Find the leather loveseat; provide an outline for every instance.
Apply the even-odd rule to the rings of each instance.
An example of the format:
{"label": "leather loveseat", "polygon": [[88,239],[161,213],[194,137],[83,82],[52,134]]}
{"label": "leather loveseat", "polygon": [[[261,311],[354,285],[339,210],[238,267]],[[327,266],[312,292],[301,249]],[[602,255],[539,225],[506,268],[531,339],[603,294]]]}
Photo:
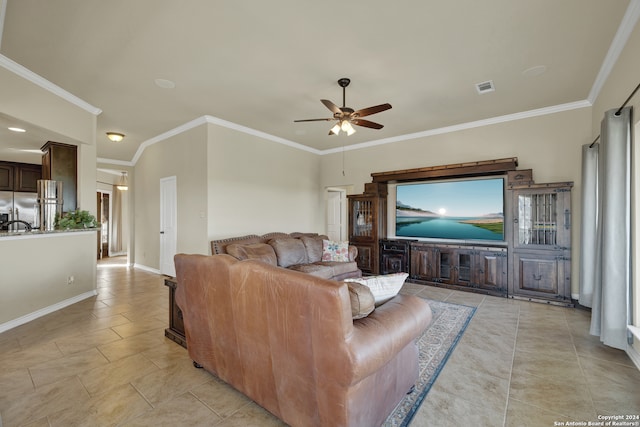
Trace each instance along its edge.
{"label": "leather loveseat", "polygon": [[364,427],[379,426],[416,382],[418,375],[418,351],[415,341],[430,323],[432,314],[427,301],[414,296],[400,294],[378,307],[366,317],[353,321],[347,284],[277,267],[255,260],[240,261],[228,255],[191,255],[177,254],[175,258],[178,285],[175,298],[183,313],[188,351],[193,361],[235,388],[291,426]]}
{"label": "leather loveseat", "polygon": [[323,252],[323,240],[328,240],[327,236],[314,233],[288,233],[273,232],[262,236],[250,235],[211,241],[212,254],[229,254],[240,260],[249,259],[255,259],[285,268],[332,280],[343,280],[349,278],[360,278],[362,274],[355,261],[358,249],[354,246],[348,246],[348,259],[342,260],[322,260]]}

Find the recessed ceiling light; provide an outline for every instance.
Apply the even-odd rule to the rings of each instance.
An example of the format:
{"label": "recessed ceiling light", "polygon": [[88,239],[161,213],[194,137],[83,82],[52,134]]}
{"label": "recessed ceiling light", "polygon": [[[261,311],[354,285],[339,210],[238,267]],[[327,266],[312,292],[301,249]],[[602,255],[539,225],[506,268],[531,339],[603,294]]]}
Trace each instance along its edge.
{"label": "recessed ceiling light", "polygon": [[26,132],[26,130],[22,128],[16,127],[9,127],[8,129],[14,132],[18,132],[22,133]]}
{"label": "recessed ceiling light", "polygon": [[156,85],[162,88],[169,89],[173,89],[177,85],[172,80],[158,78],[154,80],[154,81]]}
{"label": "recessed ceiling light", "polygon": [[538,76],[546,72],[546,66],[542,65],[537,65],[539,66],[534,66],[523,71],[522,74],[526,77],[533,77]]}

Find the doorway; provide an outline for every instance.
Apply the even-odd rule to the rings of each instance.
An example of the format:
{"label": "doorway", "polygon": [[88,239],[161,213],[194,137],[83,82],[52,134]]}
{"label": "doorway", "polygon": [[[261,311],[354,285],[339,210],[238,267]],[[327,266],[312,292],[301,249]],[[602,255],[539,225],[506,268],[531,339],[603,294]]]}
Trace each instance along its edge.
{"label": "doorway", "polygon": [[97,204],[96,208],[97,216],[97,221],[101,224],[97,234],[97,259],[105,258],[110,256],[109,247],[110,249],[110,236],[111,202],[111,193],[104,191],[97,191]]}
{"label": "doorway", "polygon": [[326,233],[330,240],[337,241],[343,241],[348,240],[347,235],[347,223],[346,219],[347,215],[347,209],[346,196],[347,192],[345,188],[337,187],[330,187],[326,189],[325,197],[326,205]]}
{"label": "doorway", "polygon": [[177,177],[160,178],[160,273],[171,277],[175,277],[175,267],[173,259],[177,251]]}

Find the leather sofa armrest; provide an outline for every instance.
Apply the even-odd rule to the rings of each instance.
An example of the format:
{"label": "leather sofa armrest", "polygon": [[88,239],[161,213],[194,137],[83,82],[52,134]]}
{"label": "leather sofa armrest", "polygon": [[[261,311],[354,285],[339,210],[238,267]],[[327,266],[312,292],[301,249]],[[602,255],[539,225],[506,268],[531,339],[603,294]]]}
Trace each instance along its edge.
{"label": "leather sofa armrest", "polygon": [[352,335],[348,340],[353,363],[352,370],[353,375],[352,384],[378,370],[404,348],[422,334],[432,320],[432,311],[427,301],[416,296],[404,295],[397,295],[393,299],[378,307],[368,316],[353,322],[354,329]]}
{"label": "leather sofa armrest", "polygon": [[349,261],[355,261],[357,257],[358,251],[357,247],[352,245],[349,245],[348,247],[348,251]]}

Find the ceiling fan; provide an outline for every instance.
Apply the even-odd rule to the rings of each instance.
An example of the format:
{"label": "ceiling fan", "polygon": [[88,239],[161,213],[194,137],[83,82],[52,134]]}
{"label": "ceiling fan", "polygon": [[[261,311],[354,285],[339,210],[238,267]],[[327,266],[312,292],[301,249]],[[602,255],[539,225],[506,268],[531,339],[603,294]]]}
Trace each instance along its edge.
{"label": "ceiling fan", "polygon": [[294,122],[328,121],[337,120],[337,123],[329,130],[329,135],[337,135],[341,130],[349,135],[351,135],[356,132],[352,125],[360,126],[375,129],[381,129],[384,125],[366,120],[360,118],[378,113],[393,108],[389,103],[387,103],[358,110],[354,110],[346,106],[345,97],[346,88],[350,83],[350,78],[342,78],[338,80],[339,86],[343,88],[343,106],[339,107],[329,100],[323,99],[321,101],[329,110],[333,112],[333,117],[329,118],[294,120]]}

